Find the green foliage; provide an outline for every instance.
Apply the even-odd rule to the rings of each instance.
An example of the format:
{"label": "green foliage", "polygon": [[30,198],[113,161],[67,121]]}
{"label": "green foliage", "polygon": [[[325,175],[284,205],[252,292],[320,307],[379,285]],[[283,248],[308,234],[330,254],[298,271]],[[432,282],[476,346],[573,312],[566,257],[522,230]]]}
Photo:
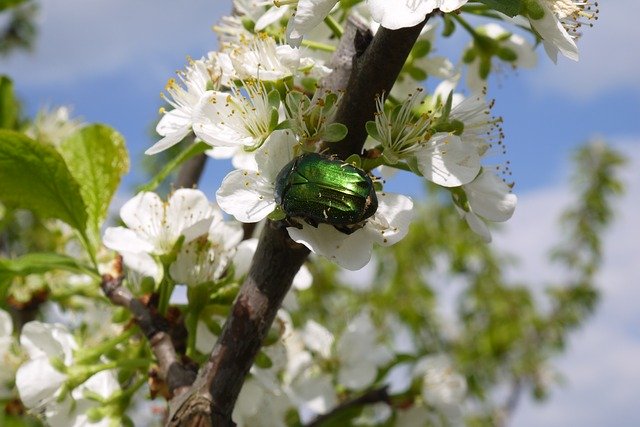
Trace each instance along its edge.
{"label": "green foliage", "polygon": [[15,96],[12,82],[7,76],[0,76],[0,129],[5,129],[14,130],[17,128],[19,116],[19,104]]}
{"label": "green foliage", "polygon": [[87,233],[96,245],[99,240],[100,228],[106,216],[110,202],[118,187],[122,177],[129,169],[129,160],[123,137],[118,132],[107,126],[99,124],[83,127],[61,144],[59,150],[71,174],[79,184],[81,196],[86,206],[87,218]]}
{"label": "green foliage", "polygon": [[508,16],[513,17],[517,15],[521,12],[523,5],[522,0],[478,0],[478,1],[499,12],[501,12]]}
{"label": "green foliage", "polygon": [[38,8],[35,2],[27,0],[4,0],[0,5],[0,11],[7,14],[0,28],[0,55],[8,55],[13,51],[19,49],[31,49],[34,43],[37,32],[36,21]]}
{"label": "green foliage", "polygon": [[56,218],[65,222],[80,232],[85,233],[88,218],[85,204],[81,195],[80,187],[70,172],[63,158],[53,147],[39,143],[17,132],[0,130],[0,183],[0,201],[9,205],[29,209],[44,218]]}

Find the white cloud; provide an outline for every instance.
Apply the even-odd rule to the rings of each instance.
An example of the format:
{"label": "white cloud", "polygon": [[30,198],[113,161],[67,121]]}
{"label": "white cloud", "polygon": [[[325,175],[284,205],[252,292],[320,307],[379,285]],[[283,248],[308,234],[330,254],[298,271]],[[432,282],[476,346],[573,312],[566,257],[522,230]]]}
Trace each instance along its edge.
{"label": "white cloud", "polygon": [[[630,159],[623,176],[628,192],[616,207],[617,220],[605,237],[604,251],[605,258],[603,267],[598,277],[602,298],[595,316],[570,339],[567,353],[554,363],[567,382],[553,391],[550,400],[542,405],[533,404],[530,400],[523,401],[515,416],[512,425],[516,427],[563,427],[577,425],[584,427],[597,427],[608,425],[623,427],[640,425],[640,412],[637,405],[640,388],[640,334],[636,329],[640,321],[638,306],[640,299],[640,270],[638,264],[640,249],[640,216],[638,212],[640,196],[640,139],[616,144]],[[545,258],[545,252],[553,242],[559,241],[557,233],[561,232],[556,223],[559,214],[571,197],[566,188],[550,188],[522,196],[516,213],[503,234],[495,239],[498,245],[518,255],[523,261],[518,270],[524,278],[534,277],[541,284],[557,277],[559,269],[550,268]]]}
{"label": "white cloud", "polygon": [[[538,87],[550,88],[581,99],[592,98],[612,90],[632,90],[640,92],[640,57],[637,53],[637,43],[640,39],[640,27],[636,21],[640,11],[638,0],[619,0],[614,2],[601,2],[599,17],[592,28],[583,27],[583,36],[578,42],[580,53],[580,62],[574,62],[560,57],[557,67],[549,60],[540,61],[541,68],[538,72],[529,74],[533,84]],[[539,49],[540,56],[544,55],[544,50]]]}
{"label": "white cloud", "polygon": [[34,53],[16,53],[0,63],[0,73],[6,73],[19,79],[22,85],[55,84],[65,84],[74,82],[78,79],[117,72],[126,67],[138,68],[146,73],[159,67],[165,76],[167,71],[161,66],[177,56],[183,58],[190,53],[195,57],[215,48],[216,41],[211,27],[223,12],[230,12],[230,3],[206,0],[193,0],[186,2],[167,0],[128,1],[124,0],[42,0],[41,5],[36,48]]}

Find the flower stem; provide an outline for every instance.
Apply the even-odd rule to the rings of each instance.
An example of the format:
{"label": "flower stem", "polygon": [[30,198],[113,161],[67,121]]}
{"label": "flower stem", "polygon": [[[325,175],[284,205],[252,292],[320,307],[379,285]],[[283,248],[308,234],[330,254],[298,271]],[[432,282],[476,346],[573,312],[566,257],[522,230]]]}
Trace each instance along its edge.
{"label": "flower stem", "polygon": [[343,28],[342,27],[334,18],[329,15],[328,15],[324,18],[324,22],[327,26],[332,32],[335,37],[339,39],[341,38],[344,32]]}

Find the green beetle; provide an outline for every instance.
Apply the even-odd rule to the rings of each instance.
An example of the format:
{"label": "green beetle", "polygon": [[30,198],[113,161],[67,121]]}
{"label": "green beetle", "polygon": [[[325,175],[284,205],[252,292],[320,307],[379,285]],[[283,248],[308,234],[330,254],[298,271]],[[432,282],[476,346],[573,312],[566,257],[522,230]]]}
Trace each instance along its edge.
{"label": "green beetle", "polygon": [[366,172],[348,163],[316,153],[307,153],[296,158],[287,164],[277,175],[275,186],[275,200],[289,218],[300,218],[316,228],[320,222],[332,225],[338,230],[349,234],[358,229],[360,224],[376,212],[378,204],[373,182]]}

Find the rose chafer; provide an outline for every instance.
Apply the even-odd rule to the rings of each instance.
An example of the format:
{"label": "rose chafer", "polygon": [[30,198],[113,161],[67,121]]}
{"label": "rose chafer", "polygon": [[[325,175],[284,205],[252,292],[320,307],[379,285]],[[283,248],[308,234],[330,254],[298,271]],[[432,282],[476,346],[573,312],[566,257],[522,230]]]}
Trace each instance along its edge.
{"label": "rose chafer", "polygon": [[348,163],[316,153],[307,153],[296,158],[286,165],[278,174],[275,185],[275,200],[289,219],[301,218],[310,225],[317,227],[319,223],[329,224],[346,233],[351,233],[357,229],[361,223],[376,212],[378,204],[373,182],[366,172]]}

